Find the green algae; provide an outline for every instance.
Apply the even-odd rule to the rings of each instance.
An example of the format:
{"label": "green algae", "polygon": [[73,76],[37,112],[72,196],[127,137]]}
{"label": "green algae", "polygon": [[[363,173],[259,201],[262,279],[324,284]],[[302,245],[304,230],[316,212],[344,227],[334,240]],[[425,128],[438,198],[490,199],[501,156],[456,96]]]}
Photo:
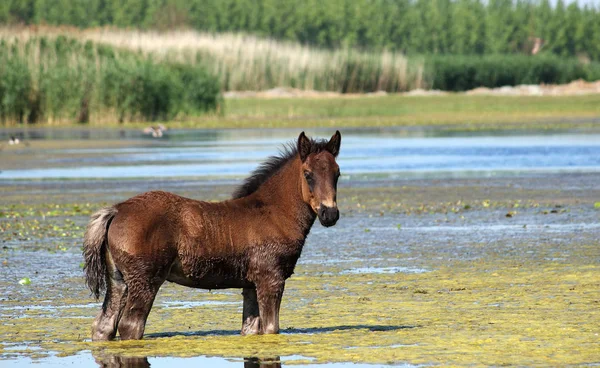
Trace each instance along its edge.
{"label": "green algae", "polygon": [[[600,190],[592,188],[577,193],[560,191],[554,189],[516,188],[509,185],[496,187],[492,193],[484,187],[468,181],[461,181],[446,191],[436,185],[404,185],[400,188],[392,187],[377,188],[343,187],[339,189],[339,208],[344,216],[366,215],[370,217],[395,215],[418,216],[436,214],[453,216],[463,219],[470,214],[485,211],[505,210],[504,217],[509,218],[517,217],[528,211],[541,215],[562,214],[589,206],[600,194]],[[6,197],[13,203],[0,211],[0,242],[10,242],[32,248],[41,248],[58,251],[80,246],[77,242],[82,236],[90,214],[109,203],[103,197],[94,202],[88,199],[84,202],[29,202],[27,196],[13,194]],[[203,200],[216,200],[220,196],[215,192],[211,192]],[[199,197],[193,192],[178,193],[190,197]],[[135,193],[126,193],[121,196],[123,200]],[[233,191],[232,185],[221,190],[228,192]],[[372,231],[364,228],[364,232]]]}
{"label": "green algae", "polygon": [[[0,340],[43,348],[37,355],[56,350],[61,355],[71,355],[87,349],[98,354],[134,356],[167,356],[188,357],[202,355],[237,357],[298,355],[314,358],[319,362],[342,362],[436,364],[539,365],[583,364],[599,361],[597,347],[600,319],[600,267],[594,264],[571,264],[551,263],[520,264],[515,260],[456,262],[433,272],[414,274],[313,275],[309,266],[302,266],[298,276],[289,280],[281,312],[282,335],[241,337],[239,333],[241,322],[241,297],[235,292],[185,294],[192,300],[233,302],[179,309],[160,306],[162,302],[181,295],[182,287],[166,285],[159,295],[148,322],[145,340],[89,343],[89,331],[95,308],[68,308],[47,312],[36,310],[23,312],[21,316],[4,320],[1,325]],[[31,356],[31,352],[24,348],[10,353]],[[86,299],[73,299],[64,303],[87,303]],[[581,246],[584,253],[592,252],[592,246]],[[346,292],[326,291],[332,287]]]}
{"label": "green algae", "polygon": [[[482,218],[501,224],[526,217],[541,225],[559,219],[564,225],[573,221],[598,223],[593,204],[600,196],[597,186],[584,186],[580,189],[563,189],[561,180],[544,178],[519,187],[511,185],[514,180],[407,182],[387,188],[341,186],[338,199],[343,218],[358,221],[342,251],[362,257],[345,263],[301,263],[287,284],[281,311],[281,335],[240,337],[242,303],[239,290],[205,292],[167,284],[161,290],[150,315],[144,341],[90,342],[90,325],[101,305],[90,297],[79,268],[81,239],[89,214],[109,202],[108,195],[86,198],[28,196],[13,189],[2,192],[13,207],[2,209],[0,239],[11,248],[0,251],[0,359],[27,357],[40,360],[55,352],[64,357],[89,350],[96,356],[108,355],[188,357],[202,355],[231,357],[300,355],[312,363],[341,362],[476,365],[558,366],[600,363],[598,349],[600,318],[600,274],[597,232],[581,229],[552,244],[500,238],[497,242],[475,241],[468,244],[470,258],[444,253],[429,246],[404,248],[401,242],[423,222],[433,223],[468,220],[483,226]],[[70,272],[55,280],[45,281],[43,269],[36,276],[21,275],[13,260],[20,250],[39,246],[71,259]],[[387,244],[376,252],[382,260],[410,260],[416,266],[430,271],[416,274],[392,273],[343,273],[349,267],[364,268],[372,254],[367,252],[374,241]],[[372,216],[390,223],[394,232],[384,234],[375,222],[359,223]],[[206,198],[219,198],[233,188],[225,186],[207,193]],[[181,190],[179,194],[200,199],[196,188]],[[30,276],[33,284],[18,286],[18,279]],[[127,187],[127,181],[117,181],[114,188]],[[131,193],[121,190],[118,197],[125,199]],[[327,233],[337,237],[335,228]],[[343,259],[341,251],[334,256]]]}

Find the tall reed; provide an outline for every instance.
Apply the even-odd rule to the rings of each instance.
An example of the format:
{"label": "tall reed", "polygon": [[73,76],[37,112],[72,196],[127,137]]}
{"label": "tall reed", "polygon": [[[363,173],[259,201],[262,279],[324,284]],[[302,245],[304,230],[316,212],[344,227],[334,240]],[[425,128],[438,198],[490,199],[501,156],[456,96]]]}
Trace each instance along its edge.
{"label": "tall reed", "polygon": [[220,76],[223,89],[227,91],[236,90],[262,90],[278,87],[289,87],[307,90],[334,91],[345,93],[382,91],[397,92],[426,87],[423,83],[423,66],[420,60],[411,60],[399,53],[385,51],[373,53],[352,49],[326,50],[290,42],[268,39],[242,34],[212,34],[189,31],[160,32],[108,29],[82,31],[79,36],[83,39],[137,51],[163,59],[193,64],[200,63],[207,66],[212,73]]}
{"label": "tall reed", "polygon": [[168,120],[183,115],[197,115],[205,111],[217,109],[220,99],[220,87],[217,79],[208,72],[199,64],[189,65],[146,57],[127,50],[119,50],[107,45],[97,45],[91,41],[83,42],[60,35],[47,37],[31,37],[27,36],[9,37],[0,33],[0,118],[1,122],[36,123],[105,121],[158,120]]}

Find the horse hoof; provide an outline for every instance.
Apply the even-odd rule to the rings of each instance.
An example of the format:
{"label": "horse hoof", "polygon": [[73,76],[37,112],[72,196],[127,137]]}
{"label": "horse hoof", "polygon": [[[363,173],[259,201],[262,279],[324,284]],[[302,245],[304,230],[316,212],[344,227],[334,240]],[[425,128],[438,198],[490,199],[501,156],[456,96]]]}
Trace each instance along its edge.
{"label": "horse hoof", "polygon": [[241,335],[245,336],[246,335],[256,335],[260,333],[260,317],[248,317],[244,323],[241,331]]}

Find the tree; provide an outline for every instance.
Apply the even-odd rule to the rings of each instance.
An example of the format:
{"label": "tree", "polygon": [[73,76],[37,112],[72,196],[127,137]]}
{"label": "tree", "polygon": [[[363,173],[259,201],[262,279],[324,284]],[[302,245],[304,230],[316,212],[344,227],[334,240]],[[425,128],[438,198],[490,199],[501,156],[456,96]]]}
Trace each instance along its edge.
{"label": "tree", "polygon": [[490,0],[487,7],[486,26],[486,34],[487,38],[486,45],[486,50],[490,53],[506,53],[515,51],[514,38],[514,34],[516,26],[515,21],[515,11],[511,0]]}
{"label": "tree", "polygon": [[450,33],[452,41],[450,51],[455,54],[482,54],[485,49],[485,10],[480,0],[458,0],[452,7],[452,20],[450,28]]}
{"label": "tree", "polygon": [[563,0],[557,0],[556,6],[552,17],[549,26],[552,35],[549,41],[549,47],[555,54],[562,55],[568,55],[569,41],[566,26],[566,15],[565,6]]}

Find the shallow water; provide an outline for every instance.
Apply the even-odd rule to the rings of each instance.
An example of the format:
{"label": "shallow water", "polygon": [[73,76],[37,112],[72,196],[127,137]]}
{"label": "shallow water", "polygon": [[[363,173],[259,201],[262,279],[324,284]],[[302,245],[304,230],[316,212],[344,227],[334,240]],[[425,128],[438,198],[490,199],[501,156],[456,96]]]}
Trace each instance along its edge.
{"label": "shallow water", "polygon": [[[296,356],[266,359],[259,360],[251,358],[245,359],[228,359],[216,357],[164,358],[142,358],[110,357],[102,359],[98,359],[88,352],[83,352],[74,356],[64,357],[50,357],[41,362],[29,359],[24,359],[17,361],[3,361],[2,367],[12,367],[16,368],[35,364],[36,367],[60,367],[69,366],[88,367],[102,364],[106,367],[134,367],[139,368],[152,367],[156,368],[159,367],[171,368],[175,365],[180,368],[196,367],[200,367],[204,366],[218,368],[276,368],[291,361],[298,360],[306,360],[306,357]],[[358,364],[351,364],[352,368],[373,368],[386,367],[385,365],[373,364]],[[323,364],[300,364],[294,363],[292,367],[307,368],[314,368],[323,367]],[[331,363],[326,365],[329,368],[346,368],[350,366],[346,363]],[[418,367],[418,365],[400,364],[393,367],[406,368]]]}
{"label": "shallow water", "polygon": [[[143,342],[90,343],[89,326],[101,303],[93,300],[85,287],[81,267],[81,237],[90,212],[145,190],[164,189],[193,198],[210,200],[227,198],[240,178],[298,132],[287,130],[251,131],[170,132],[166,140],[148,139],[137,132],[81,131],[74,137],[52,131],[30,136],[29,146],[5,147],[0,152],[0,229],[0,366],[125,366],[158,366],[277,367],[280,361],[284,365],[370,368],[383,366],[476,365],[590,365],[600,362],[598,351],[600,287],[600,210],[593,205],[600,200],[600,135],[588,134],[419,137],[417,133],[392,130],[352,130],[344,134],[340,163],[343,173],[338,200],[342,216],[334,229],[314,225],[294,275],[288,281],[282,307],[282,333],[278,336],[240,337],[241,301],[240,290],[202,291],[167,284],[162,287],[151,313]],[[23,276],[32,280],[30,285],[18,284]]]}
{"label": "shallow water", "polygon": [[[128,132],[103,148],[100,140],[80,140],[78,144],[65,147],[60,139],[50,139],[44,134],[33,135],[27,146],[7,147],[0,153],[4,165],[0,166],[0,179],[113,178],[129,178],[208,177],[215,179],[243,177],[266,157],[276,154],[284,142],[295,139],[297,132],[287,130],[245,131],[233,130],[199,132],[182,130],[172,132],[160,139],[149,139],[137,132]],[[344,130],[342,150],[339,161],[345,175],[354,178],[456,177],[489,176],[537,172],[542,173],[600,171],[600,133],[579,134],[511,135],[428,137],[411,135],[402,130],[355,130]],[[315,131],[321,135],[332,133],[327,131]],[[93,147],[88,147],[90,142],[96,142]],[[27,136],[23,131],[17,135]]]}

